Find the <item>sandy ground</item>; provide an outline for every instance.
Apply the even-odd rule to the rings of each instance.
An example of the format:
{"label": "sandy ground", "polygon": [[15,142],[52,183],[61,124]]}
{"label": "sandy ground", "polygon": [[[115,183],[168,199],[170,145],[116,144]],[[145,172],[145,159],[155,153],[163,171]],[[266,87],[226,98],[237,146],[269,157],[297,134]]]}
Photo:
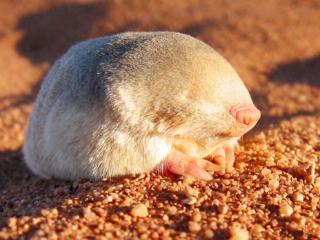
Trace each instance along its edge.
{"label": "sandy ground", "polygon": [[[320,139],[320,1],[279,0],[259,1],[244,0],[232,1],[193,0],[183,1],[152,1],[26,0],[1,0],[0,6],[0,239],[189,239],[193,238],[206,239],[320,239],[320,179],[319,175]],[[185,178],[173,179],[155,174],[147,174],[114,180],[69,182],[53,180],[41,180],[31,174],[22,162],[21,148],[28,117],[41,80],[54,61],[73,44],[84,39],[129,30],[170,30],[188,33],[210,44],[231,62],[245,82],[251,92],[257,106],[262,110],[263,118],[253,132],[244,138],[238,152],[235,172],[223,175],[215,174],[215,180],[209,183]]]}

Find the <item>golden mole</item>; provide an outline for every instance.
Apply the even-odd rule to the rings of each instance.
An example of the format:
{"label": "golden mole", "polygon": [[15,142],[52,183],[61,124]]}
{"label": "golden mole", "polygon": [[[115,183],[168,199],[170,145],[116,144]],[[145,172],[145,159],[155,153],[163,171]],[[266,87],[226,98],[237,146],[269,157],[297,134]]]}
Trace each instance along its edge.
{"label": "golden mole", "polygon": [[27,165],[35,174],[47,178],[73,179],[82,178],[97,179],[151,171],[161,169],[180,175],[188,175],[207,180],[213,179],[209,171],[219,166],[230,167],[234,162],[233,150],[238,139],[255,125],[260,117],[260,112],[254,105],[247,89],[238,75],[228,62],[208,45],[188,35],[172,32],[137,32],[119,34],[81,42],[75,45],[55,63],[42,83],[30,120],[23,151]]}

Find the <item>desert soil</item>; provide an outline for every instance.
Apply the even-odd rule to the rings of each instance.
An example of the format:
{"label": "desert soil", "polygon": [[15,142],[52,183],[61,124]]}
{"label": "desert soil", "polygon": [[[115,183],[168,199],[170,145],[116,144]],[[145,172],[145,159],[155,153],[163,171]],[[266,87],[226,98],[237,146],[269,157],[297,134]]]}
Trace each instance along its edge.
{"label": "desert soil", "polygon": [[[272,0],[267,1],[231,0],[146,1],[34,0],[0,0],[0,239],[207,239],[320,239],[320,39],[320,1]],[[228,59],[237,70],[249,89],[257,106],[262,110],[263,116],[256,129],[242,139],[234,171],[226,174],[216,173],[212,182],[205,182],[187,178],[171,178],[151,173],[111,180],[91,181],[84,180],[74,181],[42,180],[32,175],[24,165],[21,152],[28,117],[41,81],[53,62],[74,43],[84,39],[125,31],[169,30],[187,33],[208,43]]]}

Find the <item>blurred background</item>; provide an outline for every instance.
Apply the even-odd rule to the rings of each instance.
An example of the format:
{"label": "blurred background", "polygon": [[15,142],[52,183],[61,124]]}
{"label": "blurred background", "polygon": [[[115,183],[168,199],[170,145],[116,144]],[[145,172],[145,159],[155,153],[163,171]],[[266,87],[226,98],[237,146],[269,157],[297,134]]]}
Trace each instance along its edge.
{"label": "blurred background", "polygon": [[256,104],[263,111],[263,118],[257,130],[278,122],[297,116],[314,116],[320,112],[320,0],[271,0],[267,1],[251,0],[185,0],[181,1],[165,0],[108,0],[104,1],[84,0],[0,0],[0,7],[0,182],[20,181],[27,172],[21,163],[20,149],[23,142],[24,132],[29,114],[41,81],[54,61],[72,45],[85,39],[127,31],[157,31],[162,30],[177,31],[189,34],[206,42],[228,59],[238,72],[248,87]]}

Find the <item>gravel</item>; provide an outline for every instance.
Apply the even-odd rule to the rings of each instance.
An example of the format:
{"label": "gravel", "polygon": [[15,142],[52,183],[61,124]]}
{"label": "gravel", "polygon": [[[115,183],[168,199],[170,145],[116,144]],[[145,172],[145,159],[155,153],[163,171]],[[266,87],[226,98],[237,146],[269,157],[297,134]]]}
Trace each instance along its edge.
{"label": "gravel", "polygon": [[[0,144],[0,239],[316,239],[320,239],[320,78],[319,65],[320,39],[319,23],[320,5],[317,1],[275,1],[245,1],[203,0],[200,5],[197,0],[177,1],[113,1],[99,2],[92,0],[55,0],[49,1],[31,0],[19,5],[16,1],[2,0],[0,4]],[[207,42],[228,58],[244,80],[263,116],[258,126],[249,134],[243,138],[237,151],[235,169],[229,172],[214,173],[214,180],[207,182],[185,177],[163,176],[153,173],[96,181],[81,180],[73,181],[43,180],[33,176],[22,162],[21,148],[27,121],[40,80],[56,58],[72,44],[83,39],[126,30],[160,30],[164,29],[186,32]]]}

